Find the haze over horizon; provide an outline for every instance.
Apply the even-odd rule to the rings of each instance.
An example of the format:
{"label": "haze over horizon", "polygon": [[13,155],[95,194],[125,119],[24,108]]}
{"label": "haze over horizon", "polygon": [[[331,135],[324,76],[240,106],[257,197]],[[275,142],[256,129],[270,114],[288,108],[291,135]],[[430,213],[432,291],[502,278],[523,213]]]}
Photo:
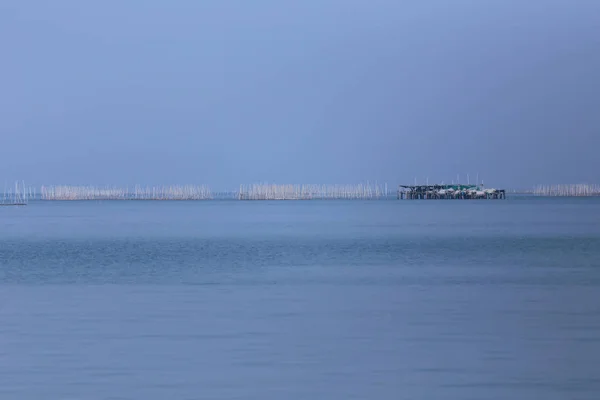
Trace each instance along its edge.
{"label": "haze over horizon", "polygon": [[4,52],[0,66],[0,181],[25,180],[27,184],[206,184],[217,190],[235,189],[239,184],[258,182],[295,183],[354,183],[377,180],[392,185],[400,183],[452,181],[459,174],[474,181],[477,174],[493,187],[521,188],[540,183],[600,183],[600,113],[600,1],[430,1],[426,2],[309,0],[300,2],[259,1],[127,1],[83,2],[73,1],[0,3],[0,46]]}

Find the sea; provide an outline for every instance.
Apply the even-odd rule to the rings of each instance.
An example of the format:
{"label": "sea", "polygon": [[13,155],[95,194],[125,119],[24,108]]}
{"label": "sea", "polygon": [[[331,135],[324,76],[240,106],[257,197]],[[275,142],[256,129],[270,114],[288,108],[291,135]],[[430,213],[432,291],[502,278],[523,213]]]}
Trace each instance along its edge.
{"label": "sea", "polygon": [[0,207],[0,400],[251,399],[263,400],[304,399],[429,399],[434,400],[600,399],[600,198],[551,198],[512,196],[505,200],[345,201],[33,201],[25,207]]}

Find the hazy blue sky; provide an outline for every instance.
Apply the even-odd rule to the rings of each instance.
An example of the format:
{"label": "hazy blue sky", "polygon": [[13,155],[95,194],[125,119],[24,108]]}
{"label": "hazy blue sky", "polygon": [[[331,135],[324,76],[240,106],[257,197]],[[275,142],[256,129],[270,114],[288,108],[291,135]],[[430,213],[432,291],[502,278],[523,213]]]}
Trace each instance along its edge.
{"label": "hazy blue sky", "polygon": [[350,183],[376,179],[393,184],[414,181],[452,179],[458,173],[480,174],[490,185],[514,187],[546,182],[600,182],[600,0],[429,1],[401,0],[206,1],[194,0],[6,1],[0,2],[0,180],[24,179],[31,184],[76,183],[208,183],[219,190],[257,181],[321,183]]}

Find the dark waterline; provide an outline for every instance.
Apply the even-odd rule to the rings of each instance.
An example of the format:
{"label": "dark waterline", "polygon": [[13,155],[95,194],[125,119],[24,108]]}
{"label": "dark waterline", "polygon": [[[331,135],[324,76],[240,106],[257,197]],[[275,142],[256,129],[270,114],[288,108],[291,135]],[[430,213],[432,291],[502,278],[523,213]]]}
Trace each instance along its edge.
{"label": "dark waterline", "polygon": [[504,201],[461,201],[151,202],[33,202],[27,207],[0,207],[0,398],[5,399],[180,399],[306,399],[442,399],[597,399],[600,392],[600,213],[600,199],[511,197]]}

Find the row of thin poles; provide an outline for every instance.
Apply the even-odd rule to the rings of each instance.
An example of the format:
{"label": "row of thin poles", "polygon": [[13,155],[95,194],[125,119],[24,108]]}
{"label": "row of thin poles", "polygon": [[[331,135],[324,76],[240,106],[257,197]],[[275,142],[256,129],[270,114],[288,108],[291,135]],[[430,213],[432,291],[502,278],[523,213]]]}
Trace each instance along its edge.
{"label": "row of thin poles", "polygon": [[[136,186],[132,187],[55,185],[57,186],[42,186],[39,196],[40,200],[203,200],[212,199],[216,196],[207,185]],[[387,184],[367,183],[364,184],[260,184],[240,185],[239,192],[233,193],[231,197],[243,200],[299,200],[322,199],[382,199],[388,197],[388,191]],[[600,184],[558,184],[556,185],[538,185],[534,187],[531,193],[538,196],[600,196]],[[30,199],[38,198],[37,188],[25,186],[24,181],[18,181],[13,185],[5,185],[1,198],[2,204],[27,204]]]}
{"label": "row of thin poles", "polygon": [[539,196],[570,196],[574,197],[595,196],[600,196],[600,184],[556,184],[554,185],[538,185],[534,187],[533,194]]}
{"label": "row of thin poles", "polygon": [[27,204],[30,198],[34,198],[36,194],[35,188],[26,186],[24,181],[15,181],[14,185],[5,184],[4,189],[2,193],[1,200],[1,204],[6,205],[14,205]]}
{"label": "row of thin poles", "polygon": [[42,186],[40,200],[204,200],[213,198],[212,193],[209,187],[205,185],[180,185],[158,186],[143,186],[137,185],[131,188],[127,187],[121,187],[107,186],[103,187],[89,186],[77,186],[60,185],[56,186]]}
{"label": "row of thin poles", "polygon": [[379,199],[387,197],[387,184],[344,184],[259,184],[240,185],[238,198],[241,200],[300,200],[323,199]]}

